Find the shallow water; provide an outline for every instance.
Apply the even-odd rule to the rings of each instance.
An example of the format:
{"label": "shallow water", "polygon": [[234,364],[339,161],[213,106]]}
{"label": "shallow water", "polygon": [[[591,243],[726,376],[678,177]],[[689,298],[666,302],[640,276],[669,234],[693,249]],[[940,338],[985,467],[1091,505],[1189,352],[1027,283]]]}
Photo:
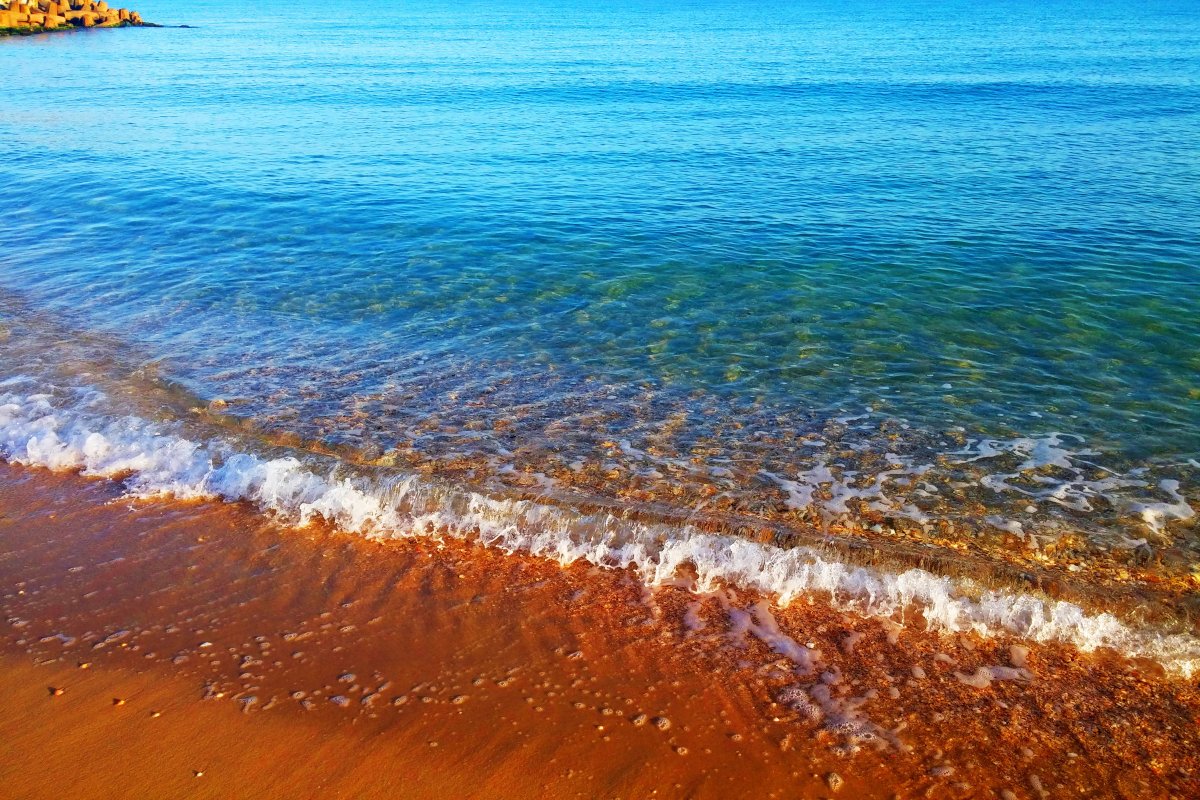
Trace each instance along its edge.
{"label": "shallow water", "polygon": [[[712,514],[723,531],[795,531],[935,546],[986,562],[1080,570],[1083,584],[1143,580],[1193,594],[1200,459],[1200,14],[1192,4],[923,4],[892,8],[751,3],[608,4],[422,3],[369,10],[343,3],[208,3],[194,9],[153,2],[138,5],[145,18],[197,28],[111,31],[0,41],[0,277],[4,376],[34,375],[20,396],[100,378],[63,378],[61,329],[112,380],[152,363],[155,375],[271,439],[495,494],[529,493],[676,519]],[[180,416],[152,392],[144,417]],[[65,393],[55,401],[59,423],[81,413]]]}

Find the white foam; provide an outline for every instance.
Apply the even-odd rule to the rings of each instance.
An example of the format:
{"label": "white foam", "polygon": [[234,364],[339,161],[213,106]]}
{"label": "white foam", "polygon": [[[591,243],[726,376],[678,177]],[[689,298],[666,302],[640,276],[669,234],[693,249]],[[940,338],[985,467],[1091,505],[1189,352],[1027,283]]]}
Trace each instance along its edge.
{"label": "white foam", "polygon": [[816,670],[819,663],[820,653],[797,642],[781,630],[766,600],[760,600],[747,610],[732,607],[723,595],[718,595],[731,620],[730,636],[736,639],[742,639],[749,632],[778,654],[794,664],[798,675],[805,676],[812,674]]}
{"label": "white foam", "polygon": [[1150,500],[1133,500],[1128,503],[1128,510],[1141,518],[1152,531],[1157,534],[1162,532],[1167,520],[1187,520],[1196,516],[1195,512],[1179,492],[1179,481],[1165,479],[1159,482],[1159,488],[1172,498],[1172,502],[1158,502]]}
{"label": "white foam", "polygon": [[[1017,493],[1038,501],[1044,500],[1075,511],[1088,512],[1094,510],[1093,501],[1102,498],[1123,513],[1140,520],[1155,534],[1161,533],[1169,521],[1191,519],[1196,513],[1180,493],[1178,480],[1161,480],[1157,487],[1171,498],[1169,502],[1130,497],[1121,490],[1146,488],[1150,485],[1138,477],[1145,469],[1134,470],[1128,475],[1118,475],[1083,458],[1098,455],[1097,451],[1086,449],[1070,449],[1065,440],[1075,437],[1060,433],[1051,433],[1041,437],[1020,437],[1008,440],[987,439],[973,440],[962,450],[953,454],[967,456],[956,463],[967,464],[1009,455],[1023,459],[1013,471],[987,474],[980,478],[981,485],[999,493]],[[1037,471],[1049,466],[1055,467],[1067,474],[1061,477],[1051,477]],[[1091,474],[1106,473],[1103,477],[1087,477]]]}
{"label": "white foam", "polygon": [[[825,460],[820,460],[810,469],[798,472],[793,479],[761,469],[760,474],[773,482],[787,494],[786,506],[791,510],[819,509],[834,515],[851,514],[850,501],[862,501],[871,510],[907,517],[921,523],[929,522],[929,517],[913,504],[900,504],[884,494],[887,483],[901,480],[907,476],[920,476],[932,469],[932,465],[906,466],[900,457],[889,453],[888,457],[898,464],[891,469],[882,471],[864,479],[855,471],[834,471]],[[828,494],[828,499],[817,500],[818,493]]]}
{"label": "white foam", "polygon": [[[375,538],[426,536],[469,538],[510,551],[521,551],[567,563],[584,560],[600,566],[633,569],[650,587],[677,583],[680,576],[693,575],[695,590],[710,593],[727,584],[753,590],[784,605],[806,595],[824,595],[838,609],[891,619],[919,610],[927,627],[953,632],[972,631],[985,636],[1006,632],[1035,641],[1069,641],[1085,652],[1108,647],[1129,656],[1156,659],[1169,670],[1188,677],[1200,671],[1200,639],[1126,624],[1109,613],[1089,614],[1077,605],[1023,594],[992,591],[915,568],[896,575],[840,562],[809,548],[782,549],[742,538],[705,533],[687,526],[647,525],[607,515],[587,515],[534,501],[501,499],[434,483],[414,475],[371,479],[305,463],[294,457],[266,458],[236,450],[227,441],[191,442],[171,426],[104,412],[104,398],[93,391],[62,394],[0,392],[0,456],[12,462],[123,480],[131,494],[247,501],[300,526],[321,518],[349,532]],[[765,617],[750,620],[768,636],[774,635]]]}

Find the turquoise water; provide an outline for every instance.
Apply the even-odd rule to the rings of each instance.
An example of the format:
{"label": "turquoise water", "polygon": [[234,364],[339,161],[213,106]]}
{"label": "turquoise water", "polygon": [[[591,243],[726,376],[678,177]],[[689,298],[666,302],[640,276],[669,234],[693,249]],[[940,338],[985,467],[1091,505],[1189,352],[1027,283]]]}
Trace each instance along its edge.
{"label": "turquoise water", "polygon": [[[828,463],[850,487],[897,464],[935,466],[910,518],[975,499],[1025,523],[1065,514],[1080,525],[1095,511],[1128,516],[1137,536],[1141,501],[1172,502],[1163,479],[1195,499],[1200,425],[1200,11],[1194,3],[775,3],[769,2],[360,4],[339,2],[137,4],[146,19],[197,26],[0,40],[0,289],[73,329],[110,337],[114,348],[271,433],[285,433],[389,463],[424,464],[462,482],[569,487],[573,473],[587,492],[633,498],[657,481],[688,482],[678,459],[694,459],[721,491],[761,499],[737,509],[755,515],[783,514],[780,475],[837,496],[837,485],[810,473]],[[983,481],[976,496],[953,495],[962,480]],[[917,492],[919,470],[898,483]],[[1138,484],[1099,485],[1115,474]]]}

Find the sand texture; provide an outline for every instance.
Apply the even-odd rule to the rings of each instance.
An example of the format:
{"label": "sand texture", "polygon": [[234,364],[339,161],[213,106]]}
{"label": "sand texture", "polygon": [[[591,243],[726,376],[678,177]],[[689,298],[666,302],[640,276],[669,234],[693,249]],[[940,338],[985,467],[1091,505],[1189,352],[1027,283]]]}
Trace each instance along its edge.
{"label": "sand texture", "polygon": [[[650,592],[628,574],[586,566],[568,567],[469,544],[410,539],[377,544],[327,530],[286,528],[239,505],[129,500],[115,483],[0,465],[0,692],[0,798],[301,797],[1191,797],[1200,796],[1200,699],[1196,687],[1110,655],[1083,657],[1066,647],[1031,646],[1027,655],[1005,642],[928,633],[917,618],[902,626],[835,613],[817,601],[774,610],[747,594],[695,595],[677,587]],[[800,644],[815,662],[806,670],[794,657]]]}

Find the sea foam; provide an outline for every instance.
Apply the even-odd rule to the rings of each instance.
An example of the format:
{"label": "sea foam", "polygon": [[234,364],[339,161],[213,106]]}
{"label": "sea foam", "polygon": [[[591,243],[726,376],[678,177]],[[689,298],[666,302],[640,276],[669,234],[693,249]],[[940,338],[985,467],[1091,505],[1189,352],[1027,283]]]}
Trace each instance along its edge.
{"label": "sea foam", "polygon": [[584,514],[565,506],[493,497],[412,475],[394,474],[382,477],[353,474],[344,465],[288,455],[273,458],[239,449],[232,441],[218,438],[198,442],[184,435],[179,425],[114,414],[101,392],[85,389],[45,393],[29,380],[11,379],[0,384],[0,457],[12,462],[122,481],[130,495],[245,501],[298,526],[322,520],[346,532],[373,538],[424,536],[472,539],[512,552],[524,552],[568,564],[583,560],[599,566],[634,570],[648,586],[675,584],[688,575],[696,592],[715,592],[727,585],[757,592],[784,606],[802,597],[820,595],[838,609],[895,621],[918,613],[928,628],[989,636],[1003,633],[1038,642],[1067,642],[1086,652],[1108,647],[1130,657],[1155,659],[1170,672],[1188,677],[1200,672],[1200,638],[1130,624],[1109,613],[1089,613],[1076,604],[1020,593],[993,590],[917,568],[894,573],[841,562],[806,546],[786,549],[737,537],[707,533],[690,527],[639,523],[610,514]]}

